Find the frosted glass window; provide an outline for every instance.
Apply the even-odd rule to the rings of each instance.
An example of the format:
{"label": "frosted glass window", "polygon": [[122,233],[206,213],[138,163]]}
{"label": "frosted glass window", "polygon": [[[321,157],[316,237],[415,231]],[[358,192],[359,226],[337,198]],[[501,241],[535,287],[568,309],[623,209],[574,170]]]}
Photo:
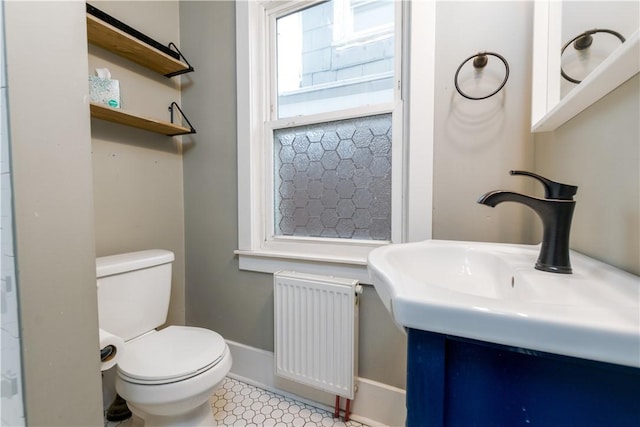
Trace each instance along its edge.
{"label": "frosted glass window", "polygon": [[372,116],[283,129],[274,131],[274,223],[275,235],[292,236],[321,237],[386,241],[391,239],[391,144],[392,114],[383,114]]}
{"label": "frosted glass window", "polygon": [[277,33],[276,43],[277,101],[277,118],[313,114],[388,102],[392,102],[394,98],[394,21],[395,9],[393,0],[364,1],[360,0],[330,0],[276,19]]}

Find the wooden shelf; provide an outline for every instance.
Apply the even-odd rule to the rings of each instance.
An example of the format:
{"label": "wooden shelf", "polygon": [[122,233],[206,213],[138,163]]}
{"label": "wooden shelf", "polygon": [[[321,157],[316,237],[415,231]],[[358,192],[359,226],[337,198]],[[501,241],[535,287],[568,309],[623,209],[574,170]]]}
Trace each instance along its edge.
{"label": "wooden shelf", "polygon": [[86,14],[88,42],[101,47],[168,77],[179,73],[192,71],[191,66],[170,56],[165,53],[98,18],[88,13]]}
{"label": "wooden shelf", "polygon": [[[87,36],[89,43],[99,46],[152,70],[169,77],[193,71],[191,66],[173,43],[165,46],[113,17],[87,3]],[[90,111],[92,117],[169,136],[174,136],[195,133],[195,130],[176,102],[172,102],[169,107],[171,114],[171,122],[166,122],[144,117],[97,103],[90,103]],[[179,121],[188,123],[189,127],[173,123],[175,110],[179,113]]]}
{"label": "wooden shelf", "polygon": [[135,115],[124,111],[120,109],[115,109],[101,104],[90,103],[91,116],[95,118],[137,128],[169,136],[173,136],[194,133],[194,130],[184,126]]}

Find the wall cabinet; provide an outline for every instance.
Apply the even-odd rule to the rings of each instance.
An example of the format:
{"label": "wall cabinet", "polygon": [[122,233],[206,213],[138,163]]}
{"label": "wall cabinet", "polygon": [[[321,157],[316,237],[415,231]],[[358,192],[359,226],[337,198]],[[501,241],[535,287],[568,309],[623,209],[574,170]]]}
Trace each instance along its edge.
{"label": "wall cabinet", "polygon": [[[562,13],[567,1],[539,0],[535,3],[532,92],[532,132],[544,132],[553,131],[581,112],[640,71],[640,34],[637,11],[629,13],[629,10],[637,10],[637,6],[630,2],[614,7],[609,6],[604,2],[600,2],[610,12],[605,16],[573,13],[565,14],[570,18],[579,22],[573,25],[586,31],[595,28],[593,22],[600,22],[597,27],[602,28],[602,21],[612,21],[618,23],[613,29],[622,31],[627,39],[582,81],[565,96],[561,98],[561,76],[559,71],[561,67],[561,49],[567,38],[563,38],[563,26],[567,26]],[[575,6],[587,11],[591,8],[581,5]],[[583,58],[589,58],[590,54],[584,53]],[[600,7],[597,2],[593,2],[594,7]]]}
{"label": "wall cabinet", "polygon": [[[170,78],[177,75],[194,71],[193,67],[184,58],[179,50],[171,42],[168,47],[163,45],[94,7],[87,3],[87,38],[90,43],[101,47]],[[92,117],[171,136],[195,133],[195,130],[175,102],[168,107],[172,118],[171,122],[162,121],[91,102],[90,109]],[[177,109],[180,116],[187,123],[188,127],[172,122]]]}

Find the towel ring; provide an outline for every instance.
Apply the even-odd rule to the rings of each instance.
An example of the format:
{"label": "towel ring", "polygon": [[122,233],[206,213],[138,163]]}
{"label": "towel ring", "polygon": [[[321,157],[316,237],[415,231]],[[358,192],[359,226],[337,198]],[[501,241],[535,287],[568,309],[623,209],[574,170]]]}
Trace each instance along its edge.
{"label": "towel ring", "polygon": [[[488,98],[496,94],[503,88],[507,81],[509,76],[509,66],[505,58],[496,53],[490,52],[481,52],[467,58],[460,65],[455,73],[454,82],[456,89],[460,95],[471,100],[480,100]],[[480,97],[473,97],[466,94],[460,89],[458,82],[458,76],[461,69],[469,60],[474,59],[473,66],[478,69],[484,67],[488,62],[487,56],[493,56],[501,60],[505,67],[505,75],[504,79],[497,89],[488,95]]]}
{"label": "towel ring", "polygon": [[[615,31],[606,29],[595,29],[591,30],[588,30],[580,34],[569,41],[562,47],[561,52],[561,57],[564,52],[569,45],[573,44],[574,49],[580,51],[584,50],[588,48],[592,45],[593,41],[592,35],[598,33],[607,33],[615,36],[623,43],[625,42],[625,38],[619,33]],[[571,82],[577,84],[582,82],[567,75],[564,71],[561,65],[561,73],[562,77]]]}

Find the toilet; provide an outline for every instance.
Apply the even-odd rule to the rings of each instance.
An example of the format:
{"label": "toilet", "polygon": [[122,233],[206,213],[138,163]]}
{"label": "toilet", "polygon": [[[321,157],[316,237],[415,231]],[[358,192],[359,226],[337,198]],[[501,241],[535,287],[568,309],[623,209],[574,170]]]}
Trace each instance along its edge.
{"label": "toilet", "polygon": [[145,426],[211,426],[216,424],[208,399],[230,370],[232,362],[229,349],[223,338],[218,333],[204,328],[180,326],[171,326],[158,330],[166,321],[170,300],[172,264],[174,260],[174,253],[164,250],[147,250],[97,258],[96,263],[98,294],[99,327],[104,330],[123,339],[125,348],[118,350],[115,382],[116,390],[126,401],[133,415],[142,420]]}

